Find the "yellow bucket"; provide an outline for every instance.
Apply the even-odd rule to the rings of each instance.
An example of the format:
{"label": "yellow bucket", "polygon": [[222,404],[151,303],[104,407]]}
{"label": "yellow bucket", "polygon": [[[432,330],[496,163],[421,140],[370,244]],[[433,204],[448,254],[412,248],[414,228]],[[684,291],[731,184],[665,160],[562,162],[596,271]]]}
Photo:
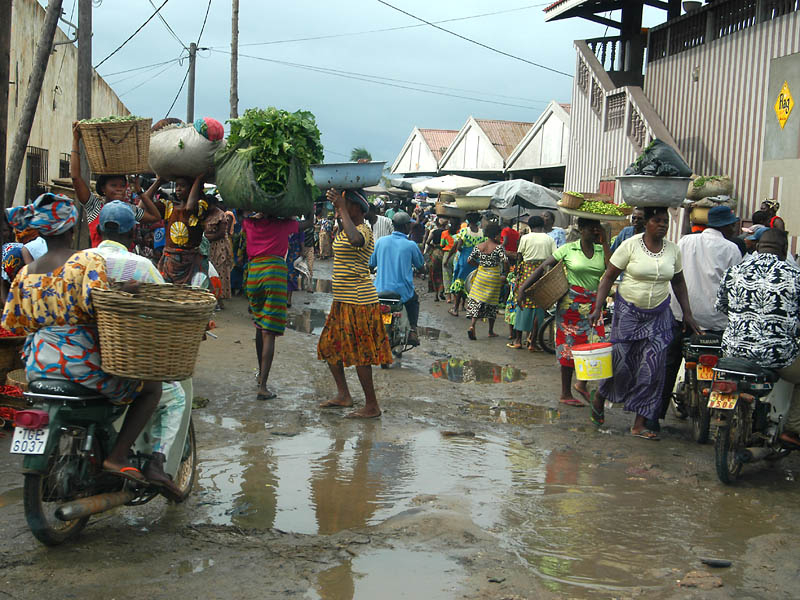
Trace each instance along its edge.
{"label": "yellow bucket", "polygon": [[612,356],[612,344],[608,343],[595,343],[575,346],[572,349],[575,366],[576,379],[586,381],[607,379],[613,377]]}

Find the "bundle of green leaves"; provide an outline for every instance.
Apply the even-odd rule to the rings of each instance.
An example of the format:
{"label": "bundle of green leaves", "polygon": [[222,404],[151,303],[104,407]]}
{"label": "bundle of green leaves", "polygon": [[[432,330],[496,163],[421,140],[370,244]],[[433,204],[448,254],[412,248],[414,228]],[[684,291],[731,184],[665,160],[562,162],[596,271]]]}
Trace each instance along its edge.
{"label": "bundle of green leaves", "polygon": [[111,116],[94,118],[81,120],[80,123],[90,123],[88,124],[99,123],[128,122],[140,120],[144,117],[133,115],[113,115]]}
{"label": "bundle of green leaves", "polygon": [[241,117],[229,120],[230,128],[227,144],[228,149],[238,147],[238,152],[245,154],[251,162],[259,186],[268,194],[277,194],[283,191],[287,181],[292,160],[296,159],[305,170],[305,181],[311,186],[315,186],[309,165],[323,162],[323,149],[314,115],[308,111],[297,111],[293,113],[271,107],[266,109],[251,108],[246,110]]}

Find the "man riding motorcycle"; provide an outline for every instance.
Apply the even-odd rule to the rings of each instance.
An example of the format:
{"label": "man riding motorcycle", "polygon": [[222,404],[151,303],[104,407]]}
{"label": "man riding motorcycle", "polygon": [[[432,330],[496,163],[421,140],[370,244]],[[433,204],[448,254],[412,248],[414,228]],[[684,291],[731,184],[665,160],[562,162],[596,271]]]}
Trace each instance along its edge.
{"label": "man riding motorcycle", "polygon": [[764,232],[758,243],[757,252],[742,263],[729,269],[723,277],[717,294],[716,309],[728,315],[728,325],[723,335],[723,355],[748,359],[765,368],[777,370],[780,377],[795,385],[792,401],[784,429],[780,436],[782,442],[795,448],[800,448],[800,359],[800,268],[787,261],[788,240],[785,231],[773,228]]}
{"label": "man riding motorcycle", "polygon": [[379,293],[392,292],[398,294],[407,311],[411,330],[407,341],[414,346],[419,344],[417,329],[419,313],[419,298],[414,288],[413,269],[420,269],[424,267],[424,258],[417,244],[408,238],[408,233],[411,219],[407,213],[401,211],[394,214],[392,218],[394,232],[377,240],[369,265],[373,269],[377,267],[375,286]]}

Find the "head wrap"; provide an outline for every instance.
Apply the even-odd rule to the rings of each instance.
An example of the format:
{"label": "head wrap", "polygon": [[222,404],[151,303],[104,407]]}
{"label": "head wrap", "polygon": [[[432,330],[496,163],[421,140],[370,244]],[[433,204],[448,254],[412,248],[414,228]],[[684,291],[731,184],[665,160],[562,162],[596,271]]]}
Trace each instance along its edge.
{"label": "head wrap", "polygon": [[780,204],[777,200],[768,198],[764,200],[762,204],[767,206],[770,210],[772,210],[776,212],[780,209]]}
{"label": "head wrap", "polygon": [[39,231],[42,236],[47,237],[56,236],[66,232],[75,226],[78,216],[78,211],[71,199],[65,196],[49,193],[39,195],[33,204],[6,209],[7,218],[12,227],[18,231],[33,228]]}
{"label": "head wrap", "polygon": [[345,195],[346,200],[359,206],[363,213],[367,213],[369,209],[370,205],[366,198],[360,190],[346,190]]}

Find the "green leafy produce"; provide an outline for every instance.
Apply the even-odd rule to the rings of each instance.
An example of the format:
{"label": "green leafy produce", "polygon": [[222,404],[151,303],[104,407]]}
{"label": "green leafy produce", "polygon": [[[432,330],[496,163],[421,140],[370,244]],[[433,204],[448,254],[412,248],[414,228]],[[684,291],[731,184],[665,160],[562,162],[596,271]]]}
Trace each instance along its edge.
{"label": "green leafy produce", "polygon": [[227,149],[237,148],[237,152],[245,156],[251,163],[258,185],[268,194],[277,194],[284,191],[289,177],[290,165],[294,159],[303,170],[305,182],[315,190],[315,185],[308,165],[323,162],[323,149],[314,115],[307,111],[290,112],[271,107],[267,109],[248,108],[241,117],[229,120],[230,132],[227,143]]}
{"label": "green leafy produce", "polygon": [[116,115],[111,116],[94,118],[81,120],[80,123],[85,123],[89,124],[98,123],[126,122],[135,121],[143,119],[144,118],[139,116],[133,115],[126,115],[122,116]]}
{"label": "green leafy produce", "polygon": [[571,191],[567,191],[566,194],[577,198],[584,198],[583,194],[577,192]]}
{"label": "green leafy produce", "polygon": [[[612,216],[623,216],[624,214],[617,205],[600,201],[584,201],[577,210],[579,211]],[[619,205],[621,206],[625,207],[625,205]]]}
{"label": "green leafy produce", "polygon": [[710,182],[720,181],[726,178],[722,176],[700,176],[694,179],[692,183],[694,187],[698,189],[701,188]]}

